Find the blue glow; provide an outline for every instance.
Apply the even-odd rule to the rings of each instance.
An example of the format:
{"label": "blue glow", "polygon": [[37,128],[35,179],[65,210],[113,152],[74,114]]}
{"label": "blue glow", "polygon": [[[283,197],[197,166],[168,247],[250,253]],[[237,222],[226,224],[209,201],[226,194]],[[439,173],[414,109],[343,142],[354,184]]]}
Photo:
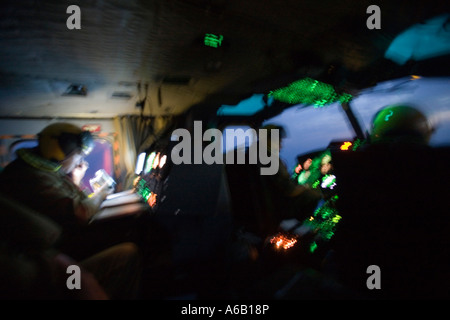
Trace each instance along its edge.
{"label": "blue glow", "polygon": [[405,64],[408,60],[413,60],[417,61],[436,57],[450,53],[450,28],[443,26],[450,17],[450,14],[444,14],[428,20],[423,23],[415,24],[397,36],[392,42],[385,53],[385,58],[389,59],[400,65]]}
{"label": "blue glow", "polygon": [[[221,116],[232,115],[253,115],[259,111],[261,111],[265,106],[264,99],[263,101],[264,94],[255,94],[249,98],[242,101],[236,105],[223,105],[217,110],[217,115]],[[273,102],[273,98],[269,98],[268,103],[269,107],[272,102]]]}

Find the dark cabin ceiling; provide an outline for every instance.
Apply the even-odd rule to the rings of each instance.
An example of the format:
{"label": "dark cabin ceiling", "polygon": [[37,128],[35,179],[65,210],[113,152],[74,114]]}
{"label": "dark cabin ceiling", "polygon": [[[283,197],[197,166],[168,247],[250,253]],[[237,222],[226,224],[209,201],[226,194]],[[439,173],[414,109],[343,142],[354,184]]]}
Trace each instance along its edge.
{"label": "dark cabin ceiling", "polygon": [[[383,53],[396,35],[410,26],[447,11],[446,1],[318,1],[192,0],[76,1],[81,10],[81,30],[70,30],[66,27],[67,7],[75,3],[64,1],[2,1],[0,31],[0,117],[28,116],[61,117],[109,117],[122,114],[138,114],[141,110],[135,105],[146,97],[143,113],[149,115],[181,114],[194,105],[209,105],[213,108],[225,104],[235,104],[254,93],[266,92],[289,81],[306,75],[327,80],[348,90],[356,90],[395,75],[392,66],[383,61]],[[366,26],[367,6],[377,4],[381,10],[381,30],[369,30]],[[206,33],[224,35],[223,45],[217,49],[205,46],[202,39]],[[87,87],[87,96],[62,96],[69,84],[81,84]]]}

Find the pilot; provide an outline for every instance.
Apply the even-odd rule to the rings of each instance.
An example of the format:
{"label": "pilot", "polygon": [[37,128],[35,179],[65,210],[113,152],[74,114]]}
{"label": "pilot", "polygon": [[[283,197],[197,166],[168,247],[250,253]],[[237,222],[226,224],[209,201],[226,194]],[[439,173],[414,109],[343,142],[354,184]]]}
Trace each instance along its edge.
{"label": "pilot", "polygon": [[[292,180],[287,168],[283,161],[279,158],[279,169],[277,173],[273,175],[260,176],[268,181],[270,187],[275,191],[274,196],[277,206],[282,213],[281,219],[286,219],[295,218],[301,221],[308,217],[312,214],[318,203],[323,197],[322,193],[318,189],[313,189],[305,185],[300,185]],[[268,130],[268,152],[277,151],[281,150],[283,140],[286,136],[285,129],[281,126],[271,124],[267,124],[261,128]],[[274,143],[271,140],[271,130],[278,129],[279,131],[279,141]]]}
{"label": "pilot", "polygon": [[[382,109],[374,116],[369,143],[356,152],[342,154],[339,163],[339,169],[343,177],[340,185],[338,206],[343,216],[343,223],[334,238],[334,248],[338,254],[340,278],[367,296],[384,299],[448,298],[448,266],[445,257],[448,253],[448,189],[447,185],[449,152],[447,148],[437,148],[430,146],[429,142],[434,130],[428,119],[419,109],[409,105],[390,105]],[[371,290],[366,284],[367,276],[364,272],[370,264],[381,267],[381,290]]]}
{"label": "pilot", "polygon": [[374,116],[371,135],[370,139],[372,144],[398,144],[400,143],[419,146],[420,145],[428,145],[431,137],[434,132],[434,128],[430,124],[425,115],[415,107],[407,105],[393,105],[382,109]]}

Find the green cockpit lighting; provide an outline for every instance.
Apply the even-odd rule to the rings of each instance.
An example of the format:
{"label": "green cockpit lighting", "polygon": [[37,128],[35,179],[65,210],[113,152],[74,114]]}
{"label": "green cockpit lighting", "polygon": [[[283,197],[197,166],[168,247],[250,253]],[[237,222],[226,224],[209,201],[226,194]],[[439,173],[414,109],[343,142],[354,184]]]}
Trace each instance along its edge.
{"label": "green cockpit lighting", "polygon": [[222,45],[223,37],[224,39],[223,35],[217,35],[209,33],[206,33],[204,37],[204,45],[207,46],[211,47],[216,48],[220,47]]}
{"label": "green cockpit lighting", "polygon": [[346,92],[341,94],[336,91],[333,86],[310,78],[305,78],[294,82],[285,87],[269,92],[268,96],[285,103],[294,104],[302,104],[313,105],[316,107],[322,107],[335,102],[347,103],[354,97]]}

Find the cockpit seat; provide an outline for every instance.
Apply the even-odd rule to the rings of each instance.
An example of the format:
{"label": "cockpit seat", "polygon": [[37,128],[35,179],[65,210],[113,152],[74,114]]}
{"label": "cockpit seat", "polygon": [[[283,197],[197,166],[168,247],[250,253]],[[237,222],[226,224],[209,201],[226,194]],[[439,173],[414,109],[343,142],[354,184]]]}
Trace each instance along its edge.
{"label": "cockpit seat", "polygon": [[448,259],[450,217],[448,207],[448,186],[450,175],[450,148],[437,148],[409,146],[374,145],[365,149],[356,151],[337,151],[332,155],[337,179],[338,209],[342,217],[333,245],[340,258],[340,275],[347,283],[369,294],[366,283],[369,276],[366,271],[370,265],[378,265],[381,270],[381,289],[369,292],[385,298],[449,298],[449,289],[450,270],[447,263]]}

